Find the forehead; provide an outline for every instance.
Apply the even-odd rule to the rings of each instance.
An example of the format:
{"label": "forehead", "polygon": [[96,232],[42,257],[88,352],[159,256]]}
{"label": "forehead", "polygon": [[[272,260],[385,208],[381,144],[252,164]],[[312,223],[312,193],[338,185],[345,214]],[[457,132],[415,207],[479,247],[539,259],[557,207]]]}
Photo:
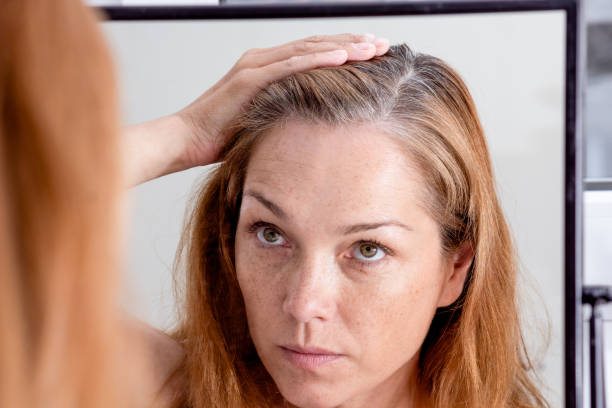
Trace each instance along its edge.
{"label": "forehead", "polygon": [[276,199],[305,208],[310,203],[318,208],[327,207],[333,210],[349,210],[354,211],[367,209],[397,213],[409,206],[415,206],[421,197],[422,186],[421,177],[396,138],[388,135],[374,124],[337,127],[292,121],[275,128],[263,137],[253,153],[249,162],[245,187],[265,191]]}

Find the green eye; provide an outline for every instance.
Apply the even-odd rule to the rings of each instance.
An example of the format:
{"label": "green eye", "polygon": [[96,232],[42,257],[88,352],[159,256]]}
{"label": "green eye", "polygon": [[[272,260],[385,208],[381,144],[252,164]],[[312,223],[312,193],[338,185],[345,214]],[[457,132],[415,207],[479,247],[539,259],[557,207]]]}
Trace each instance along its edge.
{"label": "green eye", "polygon": [[263,232],[263,236],[266,241],[271,242],[275,242],[280,239],[280,235],[274,230],[270,228],[265,228]]}
{"label": "green eye", "polygon": [[272,245],[281,245],[285,242],[283,237],[278,231],[273,228],[269,227],[261,227],[257,232],[257,236],[260,241],[265,244]]}
{"label": "green eye", "polygon": [[362,255],[367,258],[371,258],[375,256],[378,251],[378,249],[375,245],[367,243],[365,244],[361,244],[359,248]]}
{"label": "green eye", "polygon": [[353,257],[359,260],[364,261],[372,262],[377,261],[385,257],[386,253],[384,249],[380,246],[372,242],[363,242],[358,245],[354,247],[352,254]]}

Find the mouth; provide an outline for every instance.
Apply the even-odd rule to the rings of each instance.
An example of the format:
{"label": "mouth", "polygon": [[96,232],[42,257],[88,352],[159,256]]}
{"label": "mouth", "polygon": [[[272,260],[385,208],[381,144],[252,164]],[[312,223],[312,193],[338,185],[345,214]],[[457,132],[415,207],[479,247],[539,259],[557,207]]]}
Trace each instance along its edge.
{"label": "mouth", "polygon": [[331,351],[315,347],[310,347],[306,348],[297,346],[279,346],[286,358],[296,367],[307,370],[315,370],[336,360],[344,356],[343,354],[335,353]]}

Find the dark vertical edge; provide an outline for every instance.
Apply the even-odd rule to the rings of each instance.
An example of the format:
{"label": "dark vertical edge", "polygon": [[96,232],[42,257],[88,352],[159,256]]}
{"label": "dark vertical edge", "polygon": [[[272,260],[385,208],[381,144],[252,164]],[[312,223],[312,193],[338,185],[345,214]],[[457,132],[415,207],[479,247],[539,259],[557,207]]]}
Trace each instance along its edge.
{"label": "dark vertical edge", "polygon": [[566,112],[565,167],[565,242],[564,246],[565,262],[565,372],[566,408],[581,408],[583,404],[583,336],[582,309],[583,244],[582,231],[583,218],[582,214],[583,194],[583,138],[581,113],[583,60],[582,53],[585,48],[580,45],[583,40],[580,0],[576,0],[566,7],[566,84],[565,107]]}

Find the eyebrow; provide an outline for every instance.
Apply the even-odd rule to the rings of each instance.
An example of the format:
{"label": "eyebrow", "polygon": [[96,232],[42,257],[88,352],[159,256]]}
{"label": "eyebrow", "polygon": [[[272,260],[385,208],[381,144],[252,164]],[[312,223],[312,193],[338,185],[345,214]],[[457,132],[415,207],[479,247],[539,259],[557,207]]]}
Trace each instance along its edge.
{"label": "eyebrow", "polygon": [[410,231],[414,230],[412,228],[398,221],[390,220],[392,221],[388,221],[376,223],[370,223],[358,224],[349,226],[342,228],[344,234],[346,235],[358,232],[376,229],[381,227],[392,226],[399,227]]}
{"label": "eyebrow", "polygon": [[252,190],[248,190],[244,192],[244,196],[248,196],[254,198],[267,208],[275,215],[281,219],[286,220],[289,218],[285,211],[284,211],[277,205],[266,198],[260,193]]}
{"label": "eyebrow", "polygon": [[[400,227],[409,231],[413,231],[413,229],[407,225],[398,221],[392,220],[374,223],[364,223],[341,227],[340,230],[345,235],[346,235],[358,232],[366,231],[388,226]],[[268,199],[261,193],[251,190],[245,190],[244,196],[252,197],[258,201],[275,215],[284,221],[290,219],[286,212],[277,205]]]}

